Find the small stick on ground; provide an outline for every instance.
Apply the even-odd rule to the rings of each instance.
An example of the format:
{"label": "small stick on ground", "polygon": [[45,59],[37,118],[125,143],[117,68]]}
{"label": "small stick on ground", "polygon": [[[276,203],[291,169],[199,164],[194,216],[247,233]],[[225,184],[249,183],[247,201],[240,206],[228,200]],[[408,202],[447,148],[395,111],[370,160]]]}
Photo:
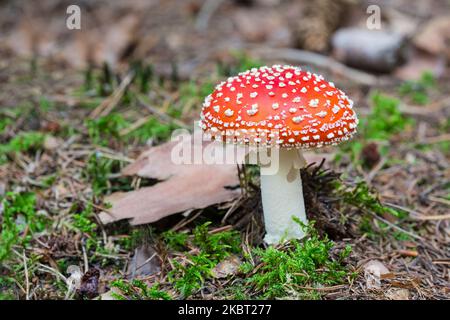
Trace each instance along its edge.
{"label": "small stick on ground", "polygon": [[29,300],[29,293],[30,285],[29,281],[28,270],[26,258],[25,251],[23,251],[22,257],[23,259],[24,269],[26,285],[26,300]]}
{"label": "small stick on ground", "polygon": [[375,85],[381,81],[378,78],[368,73],[363,72],[359,70],[351,68],[329,57],[320,54],[302,50],[287,48],[278,49],[270,48],[259,48],[255,50],[257,54],[261,55],[266,58],[285,60],[297,63],[300,63],[310,65],[314,65],[318,67],[328,69],[355,82],[371,86]]}
{"label": "small stick on ground", "polygon": [[82,245],[82,249],[83,255],[84,265],[85,273],[89,270],[89,266],[86,250],[84,246],[85,245]]}
{"label": "small stick on ground", "polygon": [[177,119],[175,119],[171,117],[165,113],[152,106],[147,104],[142,98],[138,96],[138,101],[140,105],[144,107],[153,114],[157,116],[158,118],[164,122],[169,123],[173,123],[182,128],[188,128],[188,126],[184,123]]}
{"label": "small stick on ground", "polygon": [[108,115],[121,99],[126,89],[132,81],[134,77],[134,72],[130,71],[125,77],[115,91],[106,99],[90,114],[89,118],[94,119],[100,116],[104,116]]}
{"label": "small stick on ground", "polygon": [[398,226],[392,223],[387,220],[382,218],[376,214],[370,211],[366,210],[363,210],[373,216],[375,218],[388,225],[393,228],[406,234],[416,239],[422,241],[426,241],[423,238]]}

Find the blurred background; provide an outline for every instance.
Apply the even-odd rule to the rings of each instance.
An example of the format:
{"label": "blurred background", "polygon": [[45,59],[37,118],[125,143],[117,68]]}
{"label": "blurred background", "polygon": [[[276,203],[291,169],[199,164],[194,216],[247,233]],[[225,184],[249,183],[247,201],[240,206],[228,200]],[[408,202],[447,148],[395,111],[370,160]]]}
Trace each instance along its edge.
{"label": "blurred background", "polygon": [[[174,67],[179,77],[188,78],[209,68],[208,63],[225,63],[234,58],[233,52],[248,52],[257,57],[273,60],[332,68],[331,63],[322,60],[320,56],[310,56],[297,52],[287,52],[282,49],[290,48],[299,49],[317,53],[354,67],[371,72],[393,75],[401,79],[416,78],[426,69],[443,76],[449,58],[450,24],[450,4],[448,0],[421,1],[394,0],[390,1],[332,0],[232,0],[100,1],[65,1],[45,0],[38,3],[31,1],[4,1],[0,1],[0,39],[2,54],[51,58],[56,62],[79,68],[106,63],[118,70],[133,61],[144,61],[154,64],[156,73],[164,75],[174,74]],[[69,30],[66,26],[66,21],[70,15],[66,13],[67,6],[77,4],[81,11],[81,30]]]}

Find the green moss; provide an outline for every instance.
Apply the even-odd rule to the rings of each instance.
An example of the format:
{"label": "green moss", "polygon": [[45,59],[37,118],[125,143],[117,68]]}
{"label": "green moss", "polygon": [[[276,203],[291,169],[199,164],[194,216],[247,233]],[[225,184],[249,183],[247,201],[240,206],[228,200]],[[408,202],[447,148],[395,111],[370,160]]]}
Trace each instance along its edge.
{"label": "green moss", "polygon": [[[232,254],[237,254],[241,252],[240,243],[240,236],[238,232],[232,231],[228,231],[212,234],[208,232],[209,222],[202,225],[198,226],[193,230],[189,245],[197,248],[196,253],[184,252],[187,263],[181,263],[177,260],[173,260],[174,269],[168,273],[169,280],[183,297],[188,297],[200,289],[205,280],[211,276],[211,270],[221,261]],[[173,234],[168,238],[174,239]]]}
{"label": "green moss", "polygon": [[55,103],[47,98],[43,96],[39,98],[39,106],[42,112],[47,112],[54,108],[55,107]]}
{"label": "green moss", "polygon": [[111,286],[117,288],[121,291],[121,294],[117,293],[113,293],[114,297],[119,300],[171,300],[172,298],[168,293],[164,291],[159,288],[159,284],[155,284],[150,287],[145,284],[142,280],[135,279],[130,282],[123,280],[116,280],[111,283]]}
{"label": "green moss", "polygon": [[414,240],[410,235],[404,232],[398,230],[394,230],[392,234],[393,238],[397,240],[398,241],[410,241]]}
{"label": "green moss", "polygon": [[123,178],[115,178],[117,184],[113,185],[111,176],[121,170],[123,165],[122,161],[108,158],[103,156],[101,152],[93,153],[88,160],[86,168],[83,172],[83,176],[90,182],[94,195],[99,196],[114,191],[127,191],[131,189],[129,179]]}
{"label": "green moss", "polygon": [[149,91],[154,75],[153,65],[149,64],[145,64],[140,61],[133,63],[133,69],[135,72],[135,81],[139,89],[139,91],[145,93]]}
{"label": "green moss", "polygon": [[382,222],[377,220],[375,225],[373,214],[385,218],[386,215],[390,215],[396,218],[400,222],[404,221],[408,216],[410,214],[406,211],[389,207],[382,204],[377,195],[364,181],[360,181],[355,186],[350,188],[339,182],[336,185],[336,196],[339,197],[344,204],[353,206],[359,208],[362,214],[359,220],[358,227],[360,232],[367,235],[370,239],[375,240],[380,238],[387,238],[392,237],[397,240],[403,240],[410,239],[409,235],[401,231],[395,230],[390,231],[392,227]]}
{"label": "green moss", "polygon": [[373,219],[371,215],[365,214],[366,215],[362,215],[360,220],[359,223],[359,230],[362,234],[366,234],[372,240],[377,238],[378,236],[375,231],[373,227],[372,220]]}
{"label": "green moss", "polygon": [[0,135],[3,134],[6,129],[12,122],[13,121],[9,118],[5,117],[1,119],[0,120]]}
{"label": "green moss", "polygon": [[436,87],[436,80],[434,76],[431,72],[424,72],[419,80],[411,81],[407,81],[402,84],[398,90],[402,97],[407,97],[413,102],[420,105],[426,105],[429,101],[429,95],[430,91]]}
{"label": "green moss", "polygon": [[229,231],[210,234],[208,228],[211,222],[208,222],[196,227],[193,231],[193,237],[194,235],[193,244],[201,250],[209,255],[214,261],[219,261],[228,256],[232,253],[239,253],[241,249],[240,246],[241,241],[239,233],[235,231]]}
{"label": "green moss", "polygon": [[168,231],[167,231],[162,234],[163,242],[167,245],[169,249],[177,251],[181,251],[185,249],[187,244],[188,238],[188,234],[180,232],[177,232],[170,230]]}
{"label": "green moss", "polygon": [[92,205],[88,205],[84,210],[79,213],[73,214],[72,216],[73,222],[73,226],[80,231],[89,235],[95,235],[95,232],[97,228],[97,224],[93,222],[91,220],[93,213],[92,208],[93,210]]}
{"label": "green moss", "polygon": [[[176,251],[176,259],[171,258],[170,264],[172,268],[167,275],[167,280],[182,298],[187,298],[195,294],[203,287],[205,282],[213,280],[212,270],[220,262],[232,255],[243,256],[243,261],[239,268],[238,273],[232,275],[232,284],[220,289],[216,296],[238,299],[260,298],[264,299],[282,297],[293,294],[301,298],[320,298],[320,294],[306,287],[319,287],[340,284],[344,282],[346,278],[355,275],[348,270],[344,260],[349,256],[352,249],[348,246],[341,250],[335,249],[333,242],[326,237],[320,237],[311,224],[307,229],[308,236],[302,240],[292,240],[282,248],[271,247],[253,249],[251,255],[242,253],[240,233],[233,231],[220,232],[211,234],[209,228],[209,223],[205,223],[194,228],[191,233],[168,231],[163,233],[160,239],[170,252]],[[156,288],[156,293],[149,296],[146,284],[140,283],[134,284],[122,280],[112,283],[123,292],[116,297],[120,299],[136,299],[163,298],[167,292],[160,290],[157,283],[151,288]],[[250,261],[256,261],[261,265],[254,274],[256,266]]]}
{"label": "green moss", "polygon": [[101,117],[95,120],[91,119],[87,120],[86,124],[91,141],[95,144],[103,146],[109,146],[113,140],[118,143],[123,142],[128,142],[132,140],[136,140],[140,143],[146,143],[148,139],[152,138],[158,141],[163,141],[168,139],[172,131],[178,127],[174,125],[162,123],[155,118],[151,118],[144,124],[125,135],[121,135],[122,130],[130,127],[131,122],[118,113],[114,113],[107,116]]}
{"label": "green moss", "polygon": [[16,283],[14,278],[6,276],[2,276],[1,278],[0,276],[0,301],[5,300],[15,300],[17,299],[15,289]]}
{"label": "green moss", "polygon": [[86,128],[87,126],[89,136],[92,142],[93,143],[98,145],[107,146],[110,144],[111,139],[115,139],[117,141],[121,141],[120,131],[125,128],[129,126],[129,123],[124,119],[122,115],[115,113],[109,115],[101,117],[97,119],[90,119],[86,121]]}
{"label": "green moss", "polygon": [[408,215],[407,211],[398,210],[382,205],[380,201],[376,195],[372,192],[367,184],[363,180],[362,182],[357,183],[355,187],[349,190],[345,186],[340,183],[341,192],[340,193],[342,198],[344,202],[355,206],[372,212],[379,215],[390,214],[397,218],[402,219],[406,218]]}
{"label": "green moss", "polygon": [[363,137],[367,140],[388,140],[392,135],[397,134],[405,130],[406,126],[413,124],[413,120],[403,115],[399,109],[399,100],[384,95],[379,93],[377,93],[372,96],[372,101],[373,105],[371,115],[365,119],[360,127],[362,130]]}
{"label": "green moss", "polygon": [[196,81],[192,80],[181,82],[177,87],[179,94],[179,99],[175,102],[169,105],[167,112],[168,115],[174,118],[180,118],[186,110],[186,106],[190,106],[201,105],[205,97],[211,93],[214,89],[216,81],[211,81],[213,80],[209,78],[202,81]]}
{"label": "green moss", "polygon": [[187,102],[188,100],[193,98],[198,99],[204,99],[208,95],[214,90],[215,84],[211,81],[196,82],[196,81],[191,80],[181,83],[179,89],[180,94],[180,98],[182,102]]}
{"label": "green moss", "polygon": [[412,238],[407,234],[401,231],[397,230],[391,230],[391,226],[381,221],[376,220],[376,224],[374,218],[374,217],[368,214],[366,214],[361,217],[359,224],[359,228],[360,232],[366,235],[370,239],[374,241],[378,241],[380,239],[394,239],[398,241],[411,240]]}
{"label": "green moss", "polygon": [[279,249],[271,246],[265,249],[259,248],[254,249],[253,254],[261,261],[262,266],[257,273],[250,276],[247,281],[248,285],[256,287],[261,293],[261,298],[268,299],[290,296],[295,292],[299,297],[316,298],[320,296],[312,296],[310,291],[302,287],[315,287],[336,285],[343,283],[350,273],[343,261],[350,253],[352,248],[348,247],[338,253],[337,259],[332,257],[331,252],[335,244],[326,237],[321,238],[312,226],[313,222],[307,229],[307,237],[301,241],[297,240],[291,240],[290,245],[283,249]]}
{"label": "green moss", "polygon": [[170,124],[161,123],[156,118],[151,118],[144,124],[138,128],[132,131],[126,135],[126,139],[130,140],[131,139],[135,139],[141,143],[145,143],[151,138],[157,141],[163,141],[167,140],[170,136],[173,130],[177,128],[177,126]]}
{"label": "green moss", "polygon": [[45,176],[41,176],[39,180],[39,181],[44,189],[49,188],[53,185],[57,178],[58,177],[56,173],[54,174],[47,175]]}
{"label": "green moss", "polygon": [[45,135],[43,133],[32,131],[27,132],[22,132],[17,135],[13,138],[6,144],[0,144],[0,164],[5,163],[8,159],[8,155],[11,155],[26,152],[32,152],[42,148],[45,139]]}
{"label": "green moss", "polygon": [[199,252],[198,254],[192,255],[185,255],[189,262],[186,266],[177,261],[173,261],[174,269],[168,274],[169,280],[185,299],[201,288],[204,282],[210,275],[211,269],[218,263],[210,259],[209,255],[203,252]]}

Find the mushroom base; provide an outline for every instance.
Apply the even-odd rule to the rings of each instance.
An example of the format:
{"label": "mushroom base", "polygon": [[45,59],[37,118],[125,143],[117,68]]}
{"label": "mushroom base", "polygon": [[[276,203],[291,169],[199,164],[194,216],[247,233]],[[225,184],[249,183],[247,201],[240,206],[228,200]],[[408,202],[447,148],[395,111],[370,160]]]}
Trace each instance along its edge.
{"label": "mushroom base", "polygon": [[302,183],[299,169],[305,165],[305,161],[300,150],[293,149],[289,150],[285,149],[279,149],[279,164],[277,172],[273,167],[261,167],[261,191],[266,233],[264,241],[269,244],[276,244],[282,241],[294,238],[299,239],[303,238],[305,234],[300,225],[293,220],[295,216],[306,225],[307,221],[303,196]]}

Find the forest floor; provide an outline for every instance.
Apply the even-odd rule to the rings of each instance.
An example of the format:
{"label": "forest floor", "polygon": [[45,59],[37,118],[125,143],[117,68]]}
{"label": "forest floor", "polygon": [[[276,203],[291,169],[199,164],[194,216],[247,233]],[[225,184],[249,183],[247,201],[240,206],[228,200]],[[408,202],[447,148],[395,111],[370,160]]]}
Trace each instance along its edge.
{"label": "forest floor", "polygon": [[[354,139],[339,146],[308,153],[310,164],[301,171],[307,212],[310,222],[306,238],[268,247],[264,244],[258,169],[252,166],[240,167],[241,195],[233,201],[166,217],[155,223],[135,226],[125,221],[104,224],[98,216],[110,207],[106,197],[118,191],[126,192],[157,184],[157,180],[122,175],[121,171],[148,148],[169,141],[173,130],[182,127],[192,129],[204,98],[218,82],[235,73],[265,64],[282,63],[279,59],[260,59],[237,50],[186,68],[159,68],[162,63],[133,63],[116,70],[107,66],[80,68],[42,58],[25,59],[5,50],[0,53],[0,299],[327,299],[450,299],[450,138],[450,78],[448,74],[438,79],[429,72],[414,80],[402,81],[387,77],[387,81],[369,85],[343,78],[335,82],[354,100],[361,123]],[[191,67],[196,70],[187,76],[184,72]],[[333,72],[324,70],[326,80]]]}
{"label": "forest floor", "polygon": [[[134,178],[121,177],[120,170],[147,147],[146,140],[158,145],[168,139],[175,123],[162,121],[148,110],[137,107],[137,92],[155,91],[162,107],[165,99],[172,99],[166,113],[175,119],[182,118],[187,101],[195,105],[190,112],[194,118],[210,80],[181,81],[147,78],[138,72],[118,106],[107,115],[89,118],[93,111],[117,86],[117,80],[105,68],[84,73],[64,71],[40,61],[33,62],[13,59],[2,65],[3,86],[2,105],[11,105],[1,109],[0,188],[2,200],[2,234],[0,245],[2,298],[43,298],[92,297],[109,292],[128,298],[270,298],[379,299],[383,298],[448,299],[450,254],[448,246],[449,167],[448,118],[442,106],[449,104],[442,85],[426,75],[422,80],[429,103],[403,112],[411,97],[399,95],[399,88],[373,89],[361,95],[360,103],[356,103],[363,124],[356,139],[334,150],[328,150],[327,160],[320,169],[317,163],[302,171],[307,209],[316,224],[305,241],[295,241],[273,248],[262,245],[261,210],[257,171],[248,167],[243,196],[238,199],[232,215],[221,221],[230,206],[215,206],[193,212],[187,217],[176,215],[152,225],[132,227],[127,222],[102,225],[96,215],[106,207],[102,197],[115,191],[135,189]],[[367,264],[370,260],[376,260],[375,267],[381,274],[372,275]],[[149,120],[137,127],[132,125],[143,118]],[[70,288],[71,281],[78,284],[78,289]],[[134,269],[137,259],[144,263]],[[425,113],[421,108],[434,108]],[[248,68],[237,64],[233,68]]]}

